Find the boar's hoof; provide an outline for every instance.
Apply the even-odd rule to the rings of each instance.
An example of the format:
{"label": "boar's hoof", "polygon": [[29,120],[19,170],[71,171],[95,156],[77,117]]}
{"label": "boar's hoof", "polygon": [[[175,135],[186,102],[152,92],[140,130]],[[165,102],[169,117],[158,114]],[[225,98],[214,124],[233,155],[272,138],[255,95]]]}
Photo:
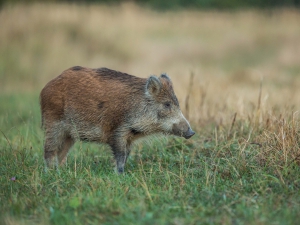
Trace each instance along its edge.
{"label": "boar's hoof", "polygon": [[125,173],[124,172],[124,168],[119,168],[117,169],[118,173],[119,174]]}

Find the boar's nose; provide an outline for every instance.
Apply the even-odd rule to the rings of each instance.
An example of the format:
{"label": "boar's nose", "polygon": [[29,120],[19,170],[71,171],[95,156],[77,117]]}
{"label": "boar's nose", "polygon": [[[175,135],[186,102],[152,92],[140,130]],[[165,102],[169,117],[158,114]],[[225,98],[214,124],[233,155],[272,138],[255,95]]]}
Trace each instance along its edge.
{"label": "boar's nose", "polygon": [[192,137],[195,133],[191,128],[188,128],[188,131],[185,133],[184,138],[188,139]]}

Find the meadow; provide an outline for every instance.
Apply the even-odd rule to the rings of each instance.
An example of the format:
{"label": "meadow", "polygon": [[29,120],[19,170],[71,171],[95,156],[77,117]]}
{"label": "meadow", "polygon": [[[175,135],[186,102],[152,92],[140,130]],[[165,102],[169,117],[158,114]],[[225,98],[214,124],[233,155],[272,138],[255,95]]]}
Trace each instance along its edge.
{"label": "meadow", "polygon": [[[128,3],[117,6],[61,4],[41,4],[5,6],[0,10],[0,224],[184,224],[298,224],[300,213],[300,127],[299,121],[300,95],[300,12],[295,9],[226,11],[201,11],[185,10],[158,12]],[[67,165],[57,170],[44,171],[43,150],[43,135],[39,105],[39,92],[46,83],[66,69],[77,65],[94,68],[106,67],[142,77],[167,72],[172,79],[183,112],[190,121],[196,135],[188,140],[170,136],[140,143],[135,146],[126,166],[124,175],[116,175],[110,150],[107,146],[80,142],[76,143],[69,155]]]}

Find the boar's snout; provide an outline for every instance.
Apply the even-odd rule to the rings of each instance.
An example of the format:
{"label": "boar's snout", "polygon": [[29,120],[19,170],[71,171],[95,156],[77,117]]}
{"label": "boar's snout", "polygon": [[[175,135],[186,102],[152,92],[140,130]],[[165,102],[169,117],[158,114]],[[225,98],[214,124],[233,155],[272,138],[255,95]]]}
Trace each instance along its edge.
{"label": "boar's snout", "polygon": [[173,126],[172,130],[174,135],[186,138],[187,139],[191,138],[195,133],[191,128],[189,124],[185,118],[183,118],[185,119],[180,122],[176,124],[173,124]]}
{"label": "boar's snout", "polygon": [[187,139],[191,138],[195,133],[190,127],[187,132],[182,136],[186,139]]}

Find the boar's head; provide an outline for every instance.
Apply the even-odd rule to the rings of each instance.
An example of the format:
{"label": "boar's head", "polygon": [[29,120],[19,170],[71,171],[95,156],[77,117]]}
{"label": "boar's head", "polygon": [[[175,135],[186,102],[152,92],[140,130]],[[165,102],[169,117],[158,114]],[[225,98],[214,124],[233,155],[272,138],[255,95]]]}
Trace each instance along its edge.
{"label": "boar's head", "polygon": [[148,103],[148,109],[154,118],[155,123],[153,125],[157,126],[157,131],[167,134],[172,134],[178,136],[183,137],[187,139],[193,136],[195,133],[191,128],[189,123],[182,113],[176,96],[174,92],[172,83],[170,78],[166,74],[162,74],[160,77],[152,76],[149,77],[146,84],[146,96]]}

